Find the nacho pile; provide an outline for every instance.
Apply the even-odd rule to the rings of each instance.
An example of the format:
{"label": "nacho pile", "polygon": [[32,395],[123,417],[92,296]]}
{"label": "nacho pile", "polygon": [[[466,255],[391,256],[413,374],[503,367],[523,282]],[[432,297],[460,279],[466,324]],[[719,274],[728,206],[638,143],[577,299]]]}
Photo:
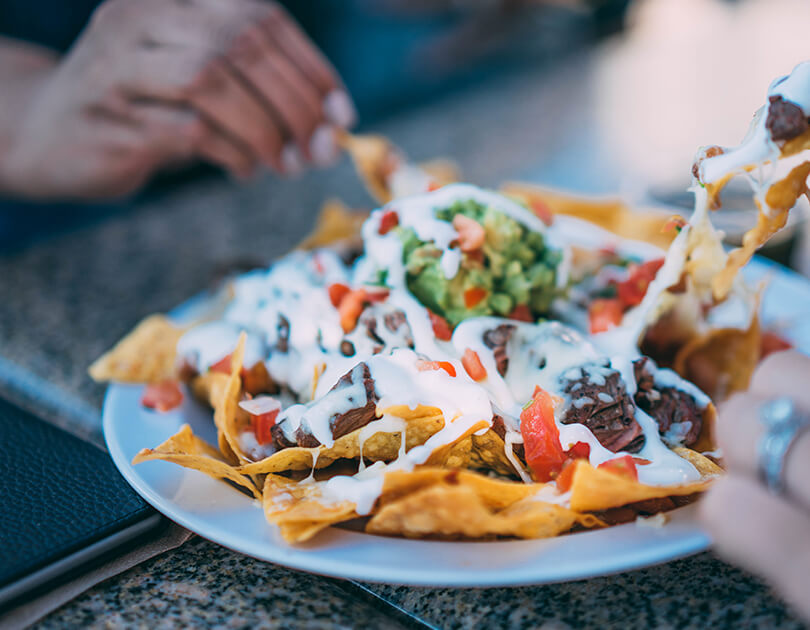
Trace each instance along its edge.
{"label": "nacho pile", "polygon": [[177,381],[211,409],[218,444],[206,444],[185,425],[165,443],[139,452],[134,461],[164,460],[204,472],[260,500],[267,519],[290,544],[307,541],[329,526],[350,521],[372,534],[449,539],[542,538],[599,527],[681,505],[699,495],[722,471],[713,454],[714,403],[746,385],[761,353],[757,292],[736,276],[740,254],[726,254],[707,214],[716,190],[698,186],[698,209],[688,223],[654,214],[639,215],[619,202],[580,198],[519,183],[506,184],[500,193],[457,182],[457,169],[445,162],[416,166],[382,136],[342,137],[369,190],[383,206],[366,215],[356,214],[335,200],[326,205],[316,229],[302,246],[265,269],[235,277],[226,291],[226,306],[207,320],[182,329],[163,316],[151,316],[90,368],[94,379],[146,383],[144,401],[157,410],[176,404],[172,386]]}

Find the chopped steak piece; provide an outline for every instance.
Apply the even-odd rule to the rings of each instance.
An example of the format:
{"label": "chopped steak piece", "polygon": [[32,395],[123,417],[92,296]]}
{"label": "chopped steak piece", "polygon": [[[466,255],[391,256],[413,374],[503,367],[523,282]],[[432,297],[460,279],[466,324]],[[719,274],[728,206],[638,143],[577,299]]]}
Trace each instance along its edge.
{"label": "chopped steak piece", "polygon": [[488,330],[483,334],[483,342],[488,348],[492,349],[498,373],[504,378],[508,368],[509,358],[506,352],[506,346],[517,327],[512,324],[501,324],[494,329]]}
{"label": "chopped steak piece", "polygon": [[672,387],[660,387],[656,385],[648,356],[634,361],[634,371],[637,383],[637,391],[634,397],[635,403],[655,420],[659,426],[659,432],[667,441],[677,445],[689,446],[697,441],[703,425],[702,413],[695,400],[690,394]]}
{"label": "chopped steak piece", "polygon": [[[359,318],[357,327],[343,339],[340,349],[345,356],[351,356],[356,353],[363,354],[369,353],[377,354],[388,348],[401,348],[405,347],[413,349],[414,343],[411,329],[404,312],[385,304],[375,304],[365,308]],[[347,342],[351,342],[352,352],[348,354],[349,345],[344,346]]]}
{"label": "chopped steak piece", "polygon": [[[365,402],[363,406],[353,408],[341,413],[336,414],[330,418],[329,423],[332,432],[332,436],[335,440],[355,430],[364,426],[376,418],[376,404],[379,398],[367,364],[361,363],[362,369],[358,370],[356,366],[342,376],[334,386],[324,395],[324,399],[333,396],[341,395],[340,390],[356,384],[354,379],[361,378],[365,391]],[[320,445],[319,440],[300,426],[296,431],[294,444],[284,436],[283,422],[272,427],[271,431],[274,446],[278,449],[288,448],[294,446],[313,448]]]}
{"label": "chopped steak piece", "polygon": [[570,397],[570,403],[561,422],[565,424],[580,423],[588,427],[603,446],[614,452],[624,450],[636,453],[644,444],[644,435],[641,427],[635,419],[635,407],[631,398],[628,394],[620,372],[608,366],[591,364],[570,370],[563,377],[564,390]]}
{"label": "chopped steak piece", "polygon": [[785,101],[781,95],[769,97],[768,115],[766,119],[766,128],[770,131],[772,140],[789,140],[800,135],[808,129],[808,120],[799,106],[789,101]]}

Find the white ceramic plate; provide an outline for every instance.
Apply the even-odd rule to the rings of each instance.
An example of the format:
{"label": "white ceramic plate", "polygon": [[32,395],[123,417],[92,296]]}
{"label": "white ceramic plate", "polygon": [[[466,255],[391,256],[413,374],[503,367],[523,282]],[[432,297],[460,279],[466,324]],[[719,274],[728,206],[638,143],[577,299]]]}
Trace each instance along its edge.
{"label": "white ceramic plate", "polygon": [[[139,403],[141,386],[113,385],[108,389],[103,415],[105,437],[112,457],[122,474],[141,496],[167,517],[203,537],[250,556],[305,571],[344,578],[411,585],[456,586],[498,586],[548,583],[593,577],[652,565],[705,550],[711,542],[696,521],[694,505],[671,512],[672,519],[663,527],[655,528],[634,523],[545,540],[482,542],[439,542],[380,537],[331,527],[313,542],[293,547],[283,542],[274,526],[267,524],[259,504],[227,485],[200,473],[166,462],[147,462],[134,467],[129,463],[140,448],[157,446],[187,421],[196,433],[213,444],[216,440],[210,412],[187,397],[181,408],[162,415],[143,409]],[[755,260],[745,272],[753,280],[770,275],[771,281],[764,302],[763,321],[781,323],[786,333],[804,352],[810,352],[810,282],[767,261]]]}

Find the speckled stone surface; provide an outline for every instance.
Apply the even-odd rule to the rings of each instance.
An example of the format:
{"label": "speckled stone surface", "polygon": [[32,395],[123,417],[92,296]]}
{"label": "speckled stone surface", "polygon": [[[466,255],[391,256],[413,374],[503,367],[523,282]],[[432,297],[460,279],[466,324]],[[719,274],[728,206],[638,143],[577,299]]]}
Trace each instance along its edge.
{"label": "speckled stone surface", "polygon": [[188,627],[267,628],[352,628],[360,626],[397,629],[402,627],[389,617],[367,604],[350,598],[331,582],[303,573],[287,570],[234,553],[201,539],[194,539],[181,548],[149,561],[88,591],[35,625],[43,630],[68,627],[83,628],[137,627],[160,628]]}
{"label": "speckled stone surface", "polygon": [[[286,183],[264,176],[245,186],[213,180],[185,185],[171,193],[138,201],[132,211],[0,258],[0,378],[4,388],[59,408],[58,420],[80,432],[100,440],[100,407],[104,390],[85,375],[88,364],[147,314],[170,309],[210,286],[219,271],[245,259],[268,261],[284,252],[306,233],[318,207],[328,196],[338,196],[355,205],[370,203],[345,161],[335,169]],[[469,90],[378,126],[417,160],[447,154],[459,160],[469,181],[493,185],[507,178],[529,177],[585,189],[619,189],[615,166],[599,143],[588,57],[575,58],[552,75],[536,72]],[[796,628],[798,623],[758,580],[705,555],[634,573],[556,586],[487,590],[421,589],[367,585],[368,589],[422,618],[429,625],[451,628],[504,627],[773,627]],[[41,627],[385,627],[395,618],[323,579],[275,567],[198,540],[103,583],[47,617]]]}
{"label": "speckled stone surface", "polygon": [[774,599],[768,587],[706,553],[657,567],[601,578],[548,586],[467,590],[410,588],[386,586],[374,587],[379,594],[417,615],[429,623],[448,629],[497,628],[682,628],[803,628],[802,624]]}

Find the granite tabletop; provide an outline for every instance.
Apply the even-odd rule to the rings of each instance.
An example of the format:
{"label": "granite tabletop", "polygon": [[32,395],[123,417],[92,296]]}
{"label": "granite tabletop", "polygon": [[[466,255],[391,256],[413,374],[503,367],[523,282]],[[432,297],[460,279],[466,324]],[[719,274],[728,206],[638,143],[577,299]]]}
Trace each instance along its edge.
{"label": "granite tabletop", "polygon": [[[100,441],[100,406],[104,390],[85,375],[88,364],[146,314],[169,309],[210,286],[223,270],[246,261],[268,261],[288,249],[307,232],[318,206],[331,195],[361,207],[370,203],[345,160],[334,169],[283,182],[267,174],[245,185],[215,178],[189,183],[167,192],[138,200],[130,210],[0,257],[0,381],[4,390],[21,400],[53,408],[53,419],[90,439]],[[490,589],[413,588],[351,583],[304,574],[245,557],[195,537],[189,543],[96,586],[40,621],[40,627],[307,627],[439,627],[443,628],[522,627],[562,628],[577,627],[667,628],[706,627],[798,628],[802,625],[759,580],[718,560],[709,553],[634,572],[559,585]],[[497,79],[380,123],[376,129],[389,135],[416,160],[445,154],[459,161],[468,180],[485,185],[520,176],[587,190],[619,190],[619,166],[598,146],[598,100],[594,85],[594,56],[587,54],[566,60],[554,73],[540,69]]]}

